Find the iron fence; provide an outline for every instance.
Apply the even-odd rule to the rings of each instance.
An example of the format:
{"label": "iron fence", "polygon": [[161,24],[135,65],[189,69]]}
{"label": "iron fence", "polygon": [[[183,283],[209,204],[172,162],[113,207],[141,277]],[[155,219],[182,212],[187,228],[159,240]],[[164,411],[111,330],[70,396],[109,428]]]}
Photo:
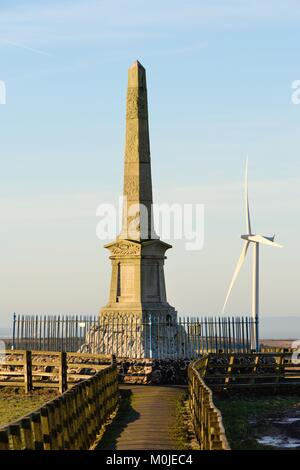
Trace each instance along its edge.
{"label": "iron fence", "polygon": [[13,321],[13,348],[39,350],[81,352],[105,354],[114,354],[118,357],[139,358],[157,358],[161,359],[174,358],[181,358],[194,359],[205,353],[222,351],[227,353],[250,352],[254,343],[255,329],[255,322],[249,317],[181,317],[175,323],[162,321],[157,317],[149,317],[149,321],[141,321],[132,317],[113,320],[102,320],[95,316],[47,316],[15,315]]}

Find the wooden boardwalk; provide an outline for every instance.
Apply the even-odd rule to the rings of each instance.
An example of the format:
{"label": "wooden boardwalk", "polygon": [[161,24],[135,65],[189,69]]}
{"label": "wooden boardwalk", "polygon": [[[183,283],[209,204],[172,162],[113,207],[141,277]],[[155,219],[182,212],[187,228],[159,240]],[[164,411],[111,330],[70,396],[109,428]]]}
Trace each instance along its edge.
{"label": "wooden boardwalk", "polygon": [[176,449],[176,441],[174,437],[174,428],[176,421],[176,404],[185,392],[185,388],[174,386],[162,386],[122,385],[120,388],[123,398],[117,416],[108,428],[96,450],[137,450]]}

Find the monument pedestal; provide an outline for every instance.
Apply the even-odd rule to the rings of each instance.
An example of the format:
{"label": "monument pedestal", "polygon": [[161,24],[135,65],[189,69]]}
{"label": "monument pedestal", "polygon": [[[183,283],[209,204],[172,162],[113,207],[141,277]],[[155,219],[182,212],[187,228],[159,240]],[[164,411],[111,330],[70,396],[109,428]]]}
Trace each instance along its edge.
{"label": "monument pedestal", "polygon": [[121,357],[157,357],[157,350],[163,347],[163,337],[168,337],[167,345],[170,350],[170,337],[174,336],[174,326],[177,322],[177,313],[173,307],[168,304],[166,297],[164,270],[165,251],[172,246],[158,240],[151,240],[140,242],[125,240],[118,240],[105,246],[111,251],[112,273],[109,303],[100,310],[100,326],[105,348]]}
{"label": "monument pedestal", "polygon": [[161,321],[168,322],[171,318],[174,322],[176,315],[175,309],[167,303],[164,274],[164,269],[165,251],[172,246],[157,239],[156,239],[139,242],[127,240],[118,240],[105,246],[111,252],[112,272],[109,301],[107,305],[101,309],[100,314],[102,319],[115,317],[116,313],[120,318],[126,319],[132,316],[140,321],[145,322],[149,322],[149,313],[153,318],[159,316]]}

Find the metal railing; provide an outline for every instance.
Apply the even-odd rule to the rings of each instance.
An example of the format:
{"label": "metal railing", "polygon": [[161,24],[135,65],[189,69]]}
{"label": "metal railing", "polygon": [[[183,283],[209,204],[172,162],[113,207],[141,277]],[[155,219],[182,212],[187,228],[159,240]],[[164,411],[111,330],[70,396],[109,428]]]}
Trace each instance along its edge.
{"label": "metal railing", "polygon": [[184,317],[172,322],[163,321],[158,317],[150,317],[148,321],[144,321],[131,317],[110,321],[91,316],[45,316],[15,315],[13,321],[13,349],[26,349],[60,351],[77,351],[89,353],[108,354],[113,354],[120,358],[157,358],[161,359],[174,358],[183,358],[192,359],[209,352],[217,352],[222,351],[227,353],[242,352],[250,352],[256,323],[249,317]]}

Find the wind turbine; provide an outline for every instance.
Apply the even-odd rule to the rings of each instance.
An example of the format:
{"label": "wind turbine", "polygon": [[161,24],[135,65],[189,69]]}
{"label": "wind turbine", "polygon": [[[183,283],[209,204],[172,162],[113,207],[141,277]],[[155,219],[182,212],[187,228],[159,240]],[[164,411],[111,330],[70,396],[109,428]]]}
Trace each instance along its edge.
{"label": "wind turbine", "polygon": [[241,235],[241,238],[245,241],[232,278],[225,301],[223,308],[223,313],[224,313],[227,302],[234,284],[246,257],[248,249],[251,243],[253,244],[253,276],[252,299],[252,316],[255,326],[254,337],[255,344],[251,346],[259,352],[259,273],[259,250],[260,244],[281,248],[282,246],[274,242],[275,234],[273,237],[269,237],[261,235],[257,235],[253,234],[251,226],[248,191],[248,158],[246,162],[245,183],[245,197],[246,219],[246,226],[247,234]]}

